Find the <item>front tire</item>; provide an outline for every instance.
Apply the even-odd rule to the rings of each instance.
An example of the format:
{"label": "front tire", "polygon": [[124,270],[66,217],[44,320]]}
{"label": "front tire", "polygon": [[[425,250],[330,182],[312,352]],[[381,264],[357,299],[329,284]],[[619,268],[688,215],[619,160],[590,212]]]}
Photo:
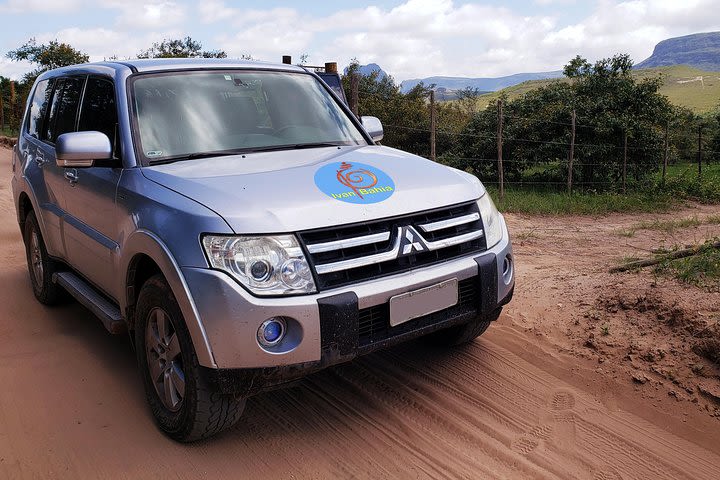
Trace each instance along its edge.
{"label": "front tire", "polygon": [[140,291],[136,311],[135,337],[137,358],[142,377],[147,399],[156,423],[160,429],[170,437],[181,442],[189,442],[209,437],[233,426],[239,419],[244,409],[245,400],[214,391],[203,378],[187,327],[177,302],[166,280],[159,274],[147,280]]}
{"label": "front tire", "polygon": [[33,211],[30,211],[25,219],[24,230],[24,240],[26,251],[26,256],[33,292],[37,300],[46,305],[54,305],[60,303],[64,298],[65,292],[60,286],[53,282],[52,275],[60,270],[59,264],[49,257],[39,226],[37,219]]}

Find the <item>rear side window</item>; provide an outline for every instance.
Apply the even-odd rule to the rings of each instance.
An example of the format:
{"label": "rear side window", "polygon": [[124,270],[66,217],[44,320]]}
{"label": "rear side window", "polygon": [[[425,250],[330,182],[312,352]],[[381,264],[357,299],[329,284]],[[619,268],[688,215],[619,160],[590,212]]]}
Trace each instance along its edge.
{"label": "rear side window", "polygon": [[27,133],[31,136],[39,139],[42,129],[42,124],[47,112],[51,94],[52,92],[52,85],[50,80],[44,80],[37,83],[37,85],[30,105]]}
{"label": "rear side window", "polygon": [[98,131],[107,135],[113,147],[113,154],[115,157],[119,156],[117,151],[117,127],[118,121],[113,82],[104,79],[89,77],[81,109],[79,122],[78,131]]}
{"label": "rear side window", "polygon": [[84,77],[80,78],[65,78],[56,86],[46,132],[45,139],[54,143],[59,135],[66,133],[75,131],[79,102],[85,79]]}

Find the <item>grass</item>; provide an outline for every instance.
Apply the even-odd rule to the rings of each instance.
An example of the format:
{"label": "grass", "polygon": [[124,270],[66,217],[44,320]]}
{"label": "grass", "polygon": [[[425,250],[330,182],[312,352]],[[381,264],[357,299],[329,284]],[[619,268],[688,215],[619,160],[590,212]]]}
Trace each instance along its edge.
{"label": "grass", "polygon": [[[686,107],[696,113],[707,113],[717,107],[720,96],[720,72],[707,72],[683,65],[637,70],[632,71],[635,78],[639,80],[645,78],[661,76],[663,83],[660,89],[661,94],[667,96],[671,103],[675,105]],[[509,100],[513,100],[530,91],[554,82],[566,82],[568,79],[548,79],[546,80],[532,80],[495,92],[480,96],[478,100],[479,108],[485,108],[493,101],[497,100],[501,94],[505,94]],[[702,77],[702,83],[697,79]]]}
{"label": "grass", "polygon": [[0,129],[0,136],[14,137],[17,136],[17,132],[13,131],[12,131],[8,128],[4,128],[6,129]]}
{"label": "grass", "polygon": [[638,230],[651,230],[662,231],[669,234],[673,233],[679,229],[693,227],[703,225],[715,225],[720,224],[720,215],[712,215],[704,218],[699,218],[696,216],[675,220],[663,220],[645,221],[634,224],[626,230],[619,230],[618,235],[626,237],[633,237]]}
{"label": "grass", "polygon": [[658,173],[656,183],[657,189],[663,191],[672,193],[683,198],[708,203],[720,203],[720,163],[714,162],[709,165],[704,163],[702,166],[702,176],[698,176],[697,164],[686,164],[668,165],[667,178],[664,185]]}
{"label": "grass", "polygon": [[[553,190],[544,184],[537,188],[517,186],[510,186],[505,188],[505,197],[501,202],[498,198],[498,190],[496,185],[486,185],[499,209],[504,212],[549,215],[599,215],[611,213],[645,213],[666,212],[688,200],[711,204],[720,204],[720,163],[714,162],[709,165],[703,164],[702,177],[698,178],[696,165],[687,163],[668,166],[666,181],[662,181],[660,173],[656,173],[645,185],[631,186],[632,190],[625,195],[613,192],[585,193],[568,194],[564,192]],[[637,230],[646,229],[664,230],[670,232],[676,229],[703,224],[720,224],[720,215],[700,219],[696,218],[684,219],[667,222],[644,222],[633,226],[628,230],[617,232],[622,236],[632,237]],[[534,169],[532,174],[542,176],[542,169],[553,168],[543,165]]]}
{"label": "grass", "polygon": [[713,241],[709,240],[703,248],[695,255],[685,258],[667,261],[658,264],[654,269],[656,273],[671,275],[684,283],[710,289],[714,291],[720,290],[720,249],[712,247]]}
{"label": "grass", "polygon": [[670,209],[675,203],[670,195],[659,194],[637,193],[630,193],[623,195],[612,193],[598,193],[586,194],[576,193],[570,194],[557,192],[535,191],[516,188],[509,188],[505,190],[505,198],[499,201],[497,188],[487,187],[500,211],[505,212],[548,215],[599,215],[617,212],[632,212],[636,213],[666,211]]}

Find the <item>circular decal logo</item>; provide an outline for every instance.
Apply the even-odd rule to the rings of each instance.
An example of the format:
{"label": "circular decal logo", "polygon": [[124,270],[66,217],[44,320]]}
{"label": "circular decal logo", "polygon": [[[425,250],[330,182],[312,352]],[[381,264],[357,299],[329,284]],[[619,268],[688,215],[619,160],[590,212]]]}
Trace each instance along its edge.
{"label": "circular decal logo", "polygon": [[317,186],[322,192],[334,199],[355,204],[365,204],[376,203],[387,199],[392,195],[395,189],[395,185],[393,181],[386,173],[375,167],[360,163],[337,162],[323,166],[317,171],[314,178]]}

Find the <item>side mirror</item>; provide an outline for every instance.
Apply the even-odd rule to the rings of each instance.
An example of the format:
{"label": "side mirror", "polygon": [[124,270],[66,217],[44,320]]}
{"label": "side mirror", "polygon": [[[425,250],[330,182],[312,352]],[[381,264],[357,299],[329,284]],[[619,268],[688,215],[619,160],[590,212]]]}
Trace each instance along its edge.
{"label": "side mirror", "polygon": [[77,168],[88,167],[92,167],[95,160],[107,160],[112,158],[112,149],[109,138],[103,133],[96,131],[84,131],[82,132],[73,132],[60,135],[57,139],[55,144],[56,156],[56,164],[61,167],[72,167]]}
{"label": "side mirror", "polygon": [[384,133],[383,127],[381,122],[378,118],[371,116],[361,116],[361,122],[367,133],[369,134],[373,141],[379,141],[383,139]]}

